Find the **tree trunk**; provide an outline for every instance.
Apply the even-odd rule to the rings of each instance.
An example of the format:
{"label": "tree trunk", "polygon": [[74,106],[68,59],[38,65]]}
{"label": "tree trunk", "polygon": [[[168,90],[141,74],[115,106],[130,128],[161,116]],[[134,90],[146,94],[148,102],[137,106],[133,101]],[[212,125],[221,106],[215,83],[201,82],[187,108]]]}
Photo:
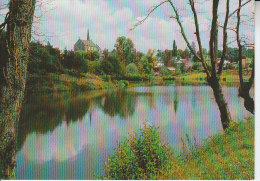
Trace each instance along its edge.
{"label": "tree trunk", "polygon": [[244,84],[240,85],[239,90],[239,96],[244,99],[244,106],[246,109],[248,111],[253,114],[255,113],[254,103],[254,99],[251,97],[249,92],[251,88],[251,86],[250,82],[245,82],[247,83],[242,83]]}
{"label": "tree trunk", "polygon": [[[213,15],[211,28],[210,37],[209,47],[210,47],[211,70],[211,76],[207,76],[207,80],[209,84],[213,90],[215,99],[219,109],[221,118],[221,122],[224,130],[228,128],[231,122],[231,118],[229,110],[227,103],[223,94],[222,87],[219,80],[216,69],[216,65],[218,53],[218,28],[217,24],[218,14],[217,15],[218,11],[219,0],[213,0]],[[227,41],[226,37],[225,39],[224,37],[224,41]],[[227,47],[222,47],[225,48]]]}
{"label": "tree trunk", "polygon": [[211,77],[207,79],[207,80],[213,91],[215,99],[219,109],[220,113],[222,126],[224,130],[228,128],[231,122],[231,116],[229,110],[228,105],[225,98],[223,94],[222,87],[217,77]]}
{"label": "tree trunk", "polygon": [[[254,114],[254,99],[250,96],[249,92],[253,84],[254,80],[254,60],[253,63],[253,67],[252,71],[251,76],[248,82],[244,82],[243,77],[242,61],[243,57],[242,45],[241,45],[239,33],[240,33],[240,7],[237,11],[237,26],[236,28],[237,42],[239,50],[239,55],[238,59],[239,65],[239,75],[240,83],[239,92],[239,96],[244,99],[244,106],[247,110],[253,114]],[[239,0],[239,7],[243,6],[242,5],[242,0]]]}
{"label": "tree trunk", "polygon": [[27,64],[29,55],[29,45],[31,37],[31,30],[35,8],[36,0],[10,0],[9,5],[9,13],[7,25],[7,35],[6,42],[7,40],[8,59],[4,69],[4,85],[1,86],[0,105],[0,155],[1,159],[0,163],[1,171],[1,178],[6,179],[15,179],[16,155],[16,145],[17,127],[25,88],[27,68]]}

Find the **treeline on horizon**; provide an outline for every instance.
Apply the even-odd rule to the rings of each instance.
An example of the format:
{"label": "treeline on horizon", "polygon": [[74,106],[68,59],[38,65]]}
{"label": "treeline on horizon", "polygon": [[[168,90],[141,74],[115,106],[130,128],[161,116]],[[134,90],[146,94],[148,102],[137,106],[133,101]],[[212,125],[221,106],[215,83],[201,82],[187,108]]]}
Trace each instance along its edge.
{"label": "treeline on horizon", "polygon": [[[173,57],[178,57],[182,59],[191,59],[191,54],[187,47],[185,50],[178,49],[175,39],[173,42],[173,49],[161,51],[162,50],[153,51],[155,50],[150,50],[145,54],[136,50],[131,39],[121,36],[123,37],[118,37],[114,45],[115,49],[111,51],[105,49],[102,56],[96,51],[84,52],[86,51],[79,51],[75,52],[72,50],[66,50],[62,51],[57,48],[55,48],[48,42],[46,46],[38,41],[36,42],[32,41],[30,44],[29,53],[28,72],[31,74],[39,74],[54,73],[58,74],[69,73],[90,73],[98,75],[109,75],[117,78],[134,75],[152,75],[154,71],[154,62],[161,60],[168,66],[175,66],[170,63],[170,59]],[[0,59],[1,77],[3,77],[3,69],[7,55],[5,43],[5,31],[0,33]],[[227,49],[227,55],[226,59],[231,62],[236,62],[238,55],[238,49],[229,47]],[[254,49],[245,49],[244,47],[243,52],[244,57],[253,58],[254,56]],[[163,75],[169,75],[173,73],[164,69],[160,73]],[[209,53],[205,48],[203,52],[206,57]],[[219,51],[218,56],[221,57],[223,51]],[[192,45],[195,50],[196,48],[195,44],[193,41]],[[191,70],[181,70],[182,73]],[[192,59],[193,62],[199,62],[195,59]],[[175,70],[175,73],[180,71]]]}

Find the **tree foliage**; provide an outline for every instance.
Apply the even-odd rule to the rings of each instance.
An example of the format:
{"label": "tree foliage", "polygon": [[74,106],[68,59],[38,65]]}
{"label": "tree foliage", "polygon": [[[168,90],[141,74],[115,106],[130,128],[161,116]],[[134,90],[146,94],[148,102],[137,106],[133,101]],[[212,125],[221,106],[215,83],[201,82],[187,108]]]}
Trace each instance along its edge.
{"label": "tree foliage", "polygon": [[56,48],[53,48],[49,43],[45,46],[43,45],[39,42],[31,42],[30,45],[29,50],[29,54],[28,71],[31,73],[60,73],[64,72],[64,69],[62,63],[61,65],[60,56],[60,50]]}
{"label": "tree foliage", "polygon": [[126,62],[127,64],[131,62],[132,61],[131,59],[135,53],[134,44],[131,39],[127,38],[123,36],[119,37],[118,37],[114,46],[116,49],[116,54],[118,58],[119,58],[121,62]]}

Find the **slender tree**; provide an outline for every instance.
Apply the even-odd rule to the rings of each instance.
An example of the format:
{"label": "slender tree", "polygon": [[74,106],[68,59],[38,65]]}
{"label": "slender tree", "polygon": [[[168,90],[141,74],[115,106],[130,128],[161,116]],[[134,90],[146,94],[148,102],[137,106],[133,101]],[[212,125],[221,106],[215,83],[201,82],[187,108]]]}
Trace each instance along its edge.
{"label": "slender tree", "polygon": [[175,39],[173,42],[173,56],[177,56],[177,47]]}
{"label": "slender tree", "polygon": [[21,106],[24,94],[26,79],[27,65],[29,54],[29,45],[31,37],[31,31],[33,20],[35,8],[36,0],[9,0],[9,11],[6,16],[5,20],[0,26],[2,28],[7,27],[6,40],[7,58],[4,62],[4,80],[1,85],[0,102],[0,155],[1,159],[0,163],[2,168],[1,173],[1,177],[7,179],[15,179],[15,169],[16,163],[15,159],[16,149],[16,134]]}

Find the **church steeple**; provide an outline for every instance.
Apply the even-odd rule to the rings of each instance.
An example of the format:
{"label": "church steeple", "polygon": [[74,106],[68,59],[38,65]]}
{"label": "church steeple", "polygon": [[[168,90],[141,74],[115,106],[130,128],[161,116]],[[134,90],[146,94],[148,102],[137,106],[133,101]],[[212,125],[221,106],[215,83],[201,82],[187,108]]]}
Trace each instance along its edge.
{"label": "church steeple", "polygon": [[87,37],[88,42],[90,39],[89,33],[89,29],[88,28]]}

